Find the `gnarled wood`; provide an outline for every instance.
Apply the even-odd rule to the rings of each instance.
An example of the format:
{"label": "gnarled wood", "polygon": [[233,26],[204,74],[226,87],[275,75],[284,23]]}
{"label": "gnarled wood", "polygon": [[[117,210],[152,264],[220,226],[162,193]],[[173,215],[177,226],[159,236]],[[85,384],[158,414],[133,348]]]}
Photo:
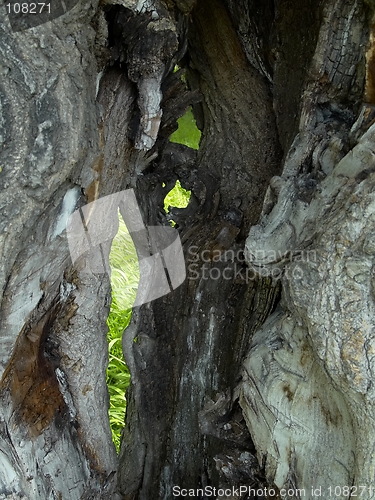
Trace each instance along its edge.
{"label": "gnarled wood", "polygon": [[[0,178],[1,385],[0,490],[4,498],[129,499],[171,498],[173,485],[189,488],[252,485],[257,488],[308,487],[315,480],[322,486],[348,483],[370,485],[374,472],[372,441],[373,195],[373,1],[266,0],[260,5],[256,0],[106,0],[99,4],[81,2],[55,20],[24,31],[12,32],[4,7],[1,12],[0,135],[2,139]],[[110,434],[105,369],[107,361],[106,320],[110,302],[110,280],[104,272],[88,272],[90,252],[72,263],[65,228],[74,210],[128,188],[133,188],[146,226],[168,225],[171,217],[176,223],[185,253],[187,280],[170,294],[136,308],[124,338],[124,354],[132,374],[120,456],[116,457]],[[202,137],[199,152],[168,142],[187,106],[192,106]],[[163,212],[164,197],[177,180],[193,193],[188,208]],[[109,240],[100,245],[105,270],[108,266]]]}
{"label": "gnarled wood", "polygon": [[312,498],[311,485],[318,485],[326,495],[330,485],[363,485],[368,497],[373,499],[372,482],[374,467],[372,456],[373,416],[372,376],[373,324],[374,306],[372,288],[373,252],[367,243],[371,240],[374,228],[373,176],[374,166],[374,125],[364,133],[372,108],[366,104],[359,110],[356,100],[359,92],[364,90],[364,68],[358,72],[358,64],[364,65],[364,40],[367,35],[363,15],[358,4],[339,2],[326,7],[308,84],[302,102],[300,130],[286,158],[282,176],[272,179],[260,223],[251,228],[246,245],[247,260],[257,273],[273,276],[282,282],[282,305],[255,336],[245,366],[240,402],[257,446],[258,458],[265,462],[267,478],[281,488],[295,487],[307,489],[307,498]]}

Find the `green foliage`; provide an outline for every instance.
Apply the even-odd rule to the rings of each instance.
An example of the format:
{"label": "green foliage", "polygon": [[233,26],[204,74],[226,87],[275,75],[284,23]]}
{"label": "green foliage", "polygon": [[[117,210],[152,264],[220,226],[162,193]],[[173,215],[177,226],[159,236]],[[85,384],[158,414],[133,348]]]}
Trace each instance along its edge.
{"label": "green foliage", "polygon": [[171,135],[170,140],[171,142],[183,144],[191,148],[198,150],[200,141],[201,133],[197,127],[192,111],[191,106],[184,115],[178,121],[178,129]]}
{"label": "green foliage", "polygon": [[186,208],[189,202],[191,194],[191,191],[184,189],[181,185],[179,180],[177,180],[175,186],[169,192],[166,196],[164,200],[164,209],[167,214],[169,211],[169,207]]}
{"label": "green foliage", "polygon": [[112,294],[112,302],[110,311],[107,321],[108,326],[109,360],[107,371],[107,381],[110,397],[110,403],[109,416],[113,440],[118,451],[119,449],[121,431],[123,427],[126,405],[125,392],[130,382],[130,374],[123,357],[121,340],[123,332],[130,322],[132,308],[136,295],[139,279],[139,265],[133,242],[122,219],[119,217],[119,230],[113,241],[110,254]]}
{"label": "green foliage", "polygon": [[[191,194],[191,191],[185,190],[181,185],[179,180],[177,180],[175,186],[168,193],[164,200],[164,209],[167,214],[169,211],[169,207],[186,208],[189,202]],[[176,224],[174,220],[170,219],[170,223],[173,228]]]}
{"label": "green foliage", "polygon": [[119,229],[117,234],[113,241],[109,258],[111,269],[111,281],[113,293],[115,297],[118,310],[123,311],[131,309],[136,296],[139,280],[139,266],[136,252],[133,241],[121,217],[119,215]]}
{"label": "green foliage", "polygon": [[[122,348],[122,336],[124,329],[128,326],[131,319],[132,307],[136,296],[139,279],[139,266],[136,251],[130,235],[121,217],[119,217],[119,230],[113,241],[109,258],[111,269],[112,301],[109,315],[107,321],[108,328],[109,360],[106,376],[110,397],[109,417],[113,441],[119,451],[121,431],[123,427],[126,407],[125,392],[130,382],[130,374],[123,357]],[[183,207],[187,206],[190,196],[190,192],[182,188],[178,180],[175,187],[170,191],[165,199],[166,211],[168,211],[168,206]]]}
{"label": "green foliage", "polygon": [[[122,335],[124,330],[130,322],[133,304],[136,296],[139,279],[139,265],[133,242],[121,217],[119,217],[119,230],[113,241],[110,254],[112,297],[111,309],[107,321],[108,327],[109,361],[107,372],[107,381],[110,397],[110,403],[109,416],[113,440],[118,451],[119,449],[121,432],[124,425],[124,419],[126,407],[125,393],[130,381],[130,374],[123,357],[122,348]],[[178,120],[179,128],[171,137],[171,141],[184,144],[190,148],[199,149],[200,133],[196,124],[190,107],[186,114]],[[170,206],[184,208],[188,205],[190,198],[190,191],[185,190],[177,179],[175,186],[167,195],[164,201],[164,208],[167,214]]]}

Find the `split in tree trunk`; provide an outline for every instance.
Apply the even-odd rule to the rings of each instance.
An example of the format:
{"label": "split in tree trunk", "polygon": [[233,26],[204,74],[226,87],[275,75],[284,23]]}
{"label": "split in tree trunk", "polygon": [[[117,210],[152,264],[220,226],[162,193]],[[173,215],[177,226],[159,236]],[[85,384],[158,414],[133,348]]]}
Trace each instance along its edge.
{"label": "split in tree trunk", "polygon": [[[272,488],[285,499],[282,489],[306,489],[303,498],[313,498],[311,487],[321,487],[328,498],[329,486],[365,487],[366,498],[374,498],[373,420],[374,214],[374,105],[373,2],[364,0],[294,1],[171,0],[87,2],[83,0],[59,17],[29,29],[16,30],[3,7],[0,42],[2,80],[0,88],[2,150],[0,176],[1,387],[0,492],[3,498],[55,499],[116,498],[144,500],[173,498],[174,488],[237,487]],[[105,370],[108,357],[106,323],[110,302],[108,260],[114,221],[102,221],[109,241],[91,240],[92,250],[72,262],[65,228],[72,214],[81,208],[90,234],[90,216],[106,197],[133,188],[144,227],[169,226],[163,199],[177,181],[192,193],[188,208],[171,210],[185,254],[186,280],[169,294],[137,307],[123,337],[124,355],[132,376],[120,454],[116,457],[109,426]],[[169,141],[179,119],[191,105],[202,136],[198,151]],[[142,230],[135,238],[141,256],[152,236]],[[103,261],[103,270],[88,268],[98,254]],[[355,492],[343,488],[335,498],[346,498]]]}

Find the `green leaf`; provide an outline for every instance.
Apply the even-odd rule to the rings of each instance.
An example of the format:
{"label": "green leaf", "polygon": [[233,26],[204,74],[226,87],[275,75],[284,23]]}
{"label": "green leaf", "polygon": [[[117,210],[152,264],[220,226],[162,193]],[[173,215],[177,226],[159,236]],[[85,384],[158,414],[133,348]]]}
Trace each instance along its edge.
{"label": "green leaf", "polygon": [[197,127],[192,111],[191,106],[185,114],[178,121],[178,129],[171,135],[170,140],[171,142],[183,144],[191,148],[198,150],[201,136],[201,132]]}

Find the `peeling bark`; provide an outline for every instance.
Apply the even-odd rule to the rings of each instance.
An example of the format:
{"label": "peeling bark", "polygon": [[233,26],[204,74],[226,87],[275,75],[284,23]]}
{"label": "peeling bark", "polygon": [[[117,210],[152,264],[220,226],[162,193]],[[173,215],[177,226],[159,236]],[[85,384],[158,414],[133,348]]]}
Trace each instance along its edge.
{"label": "peeling bark", "polygon": [[[0,179],[1,385],[0,498],[129,499],[171,498],[173,485],[189,488],[252,485],[256,488],[301,488],[360,485],[371,486],[374,475],[372,377],[374,165],[373,2],[338,0],[281,1],[183,0],[107,0],[99,4],[81,2],[53,21],[13,33],[3,8],[1,30],[0,136],[2,140]],[[177,180],[193,193],[188,207],[170,212],[183,243],[188,279],[172,293],[134,309],[131,325],[124,333],[124,355],[132,375],[120,455],[116,457],[110,434],[105,369],[107,361],[106,320],[110,303],[110,280],[105,272],[87,272],[91,252],[72,263],[65,228],[73,211],[128,188],[134,188],[145,226],[169,225],[162,202]],[[198,152],[169,142],[178,120],[191,105],[203,138]],[[100,245],[106,269],[111,240]]]}
{"label": "peeling bark", "polygon": [[[240,390],[240,402],[256,445],[259,459],[265,462],[267,478],[281,488],[295,487],[308,489],[317,483],[327,493],[329,485],[365,486],[367,496],[373,499],[372,420],[372,355],[374,306],[372,292],[373,252],[366,247],[373,231],[373,210],[372,191],[374,155],[374,130],[371,119],[372,107],[365,103],[360,111],[357,102],[361,72],[355,70],[364,58],[363,28],[364,18],[357,5],[340,1],[340,9],[326,8],[315,54],[310,71],[311,83],[307,86],[302,103],[300,130],[286,159],[282,176],[272,179],[260,223],[252,227],[246,245],[247,261],[258,272],[281,280],[283,289],[280,310],[275,312],[253,339]],[[368,98],[368,74],[364,97]],[[316,77],[322,80],[317,86]]]}

